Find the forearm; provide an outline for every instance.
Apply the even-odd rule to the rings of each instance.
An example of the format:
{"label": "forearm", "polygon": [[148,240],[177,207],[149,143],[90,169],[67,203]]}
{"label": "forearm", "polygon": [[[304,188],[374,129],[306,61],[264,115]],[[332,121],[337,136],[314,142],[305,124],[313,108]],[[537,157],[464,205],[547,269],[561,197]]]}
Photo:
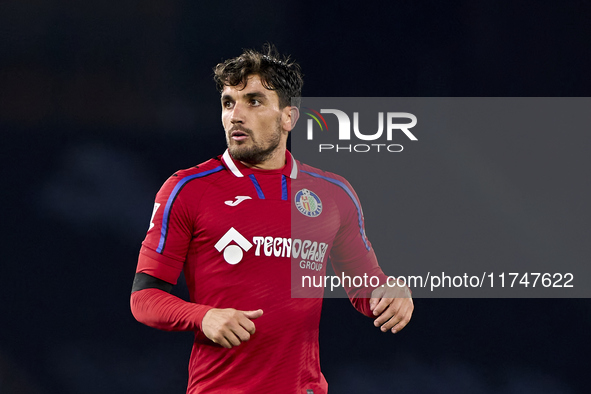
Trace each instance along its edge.
{"label": "forearm", "polygon": [[[379,278],[379,282],[378,287],[385,283],[386,283],[387,277],[378,267],[378,270],[370,273],[366,272],[361,273],[360,277],[366,274],[368,278],[368,287],[351,287],[345,286],[345,289],[352,305],[361,313],[369,317],[375,317],[372,312],[369,301],[371,297],[371,293],[376,288],[369,286],[369,278],[374,277]],[[375,285],[375,278],[373,283]]]}
{"label": "forearm", "polygon": [[212,307],[185,301],[177,297],[162,290],[154,288],[147,288],[132,293],[130,301],[131,311],[136,320],[151,327],[167,331],[194,331],[201,330],[201,324],[203,317]]}
{"label": "forearm", "polygon": [[[352,304],[359,312],[369,317],[374,317],[373,313],[370,307],[369,302],[373,290],[378,287],[386,283],[388,277],[383,272],[377,262],[374,251],[372,250],[362,258],[351,258],[347,260],[343,259],[338,263],[333,265],[336,274],[340,277],[346,276],[352,279],[344,280],[343,285]],[[362,278],[361,286],[354,286],[355,283],[359,283],[358,280],[353,278]]]}

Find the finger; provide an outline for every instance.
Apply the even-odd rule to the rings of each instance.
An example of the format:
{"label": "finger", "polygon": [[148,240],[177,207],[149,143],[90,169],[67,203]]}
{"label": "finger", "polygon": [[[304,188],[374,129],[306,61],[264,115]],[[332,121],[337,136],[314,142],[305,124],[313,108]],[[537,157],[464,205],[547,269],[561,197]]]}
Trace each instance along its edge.
{"label": "finger", "polygon": [[231,346],[229,347],[235,346],[239,346],[241,343],[240,338],[232,331],[228,331],[224,336]]}
{"label": "finger", "polygon": [[394,300],[393,298],[382,298],[376,306],[373,311],[374,316],[378,316],[382,314],[390,305]]}
{"label": "finger", "polygon": [[226,339],[225,337],[221,337],[217,339],[212,339],[213,342],[220,345],[225,348],[231,348],[232,346]]}
{"label": "finger", "polygon": [[241,327],[252,336],[255,332],[256,330],[255,323],[251,320],[246,317],[246,316],[242,316],[242,317],[238,322]]}
{"label": "finger", "polygon": [[256,319],[262,316],[263,314],[263,310],[261,309],[257,309],[259,310],[251,311],[242,311],[243,314],[249,319]]}
{"label": "finger", "polygon": [[414,311],[414,305],[411,299],[407,304],[406,309],[405,307],[404,312],[400,313],[400,321],[391,329],[392,333],[396,333],[400,331],[407,326],[411,319],[413,311]]}
{"label": "finger", "polygon": [[382,332],[386,332],[394,327],[398,324],[399,324],[402,318],[401,316],[400,309],[395,310],[393,309],[389,309],[386,313],[390,315],[391,315],[390,319],[385,322],[380,328]]}
{"label": "finger", "polygon": [[397,317],[398,320],[394,326],[390,328],[390,331],[394,334],[401,331],[408,324],[410,320],[406,315],[402,315]]}
{"label": "finger", "polygon": [[414,308],[411,302],[405,302],[398,310],[393,317],[382,326],[381,329],[384,332],[390,330],[394,333],[398,332],[404,328],[409,322]]}
{"label": "finger", "polygon": [[374,321],[374,325],[377,327],[381,326],[390,320],[397,312],[400,308],[402,301],[401,299],[387,299],[391,300],[384,309]]}
{"label": "finger", "polygon": [[404,328],[406,327],[410,320],[405,318],[402,318],[393,328],[392,326],[391,332],[394,334],[399,332]]}
{"label": "finger", "polygon": [[398,312],[398,306],[391,306],[387,309],[378,317],[374,323],[376,327],[380,327],[380,329],[384,332],[388,331],[391,328],[398,322],[397,318]]}
{"label": "finger", "polygon": [[374,311],[373,310],[379,302],[380,300],[383,296],[386,290],[384,287],[379,287],[375,289],[374,289],[371,295],[370,302],[369,300],[370,306],[370,310]]}
{"label": "finger", "polygon": [[239,328],[232,332],[234,332],[234,333],[241,343],[244,342],[248,341],[250,338],[251,334],[241,326]]}
{"label": "finger", "polygon": [[371,298],[369,302],[371,312],[372,311],[373,311],[376,306],[379,302],[381,298],[377,297],[373,297],[375,298]]}
{"label": "finger", "polygon": [[238,321],[241,326],[251,335],[255,333],[256,329],[254,322],[250,319],[255,319],[263,315],[263,310],[259,309],[255,311],[242,311],[242,318]]}

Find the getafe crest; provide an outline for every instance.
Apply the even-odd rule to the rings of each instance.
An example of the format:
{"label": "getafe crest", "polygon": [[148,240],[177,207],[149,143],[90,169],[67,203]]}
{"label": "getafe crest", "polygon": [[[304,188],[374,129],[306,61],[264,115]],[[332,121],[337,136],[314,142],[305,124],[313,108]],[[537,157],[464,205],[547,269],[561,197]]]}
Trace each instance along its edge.
{"label": "getafe crest", "polygon": [[322,211],[322,203],[319,197],[313,192],[307,189],[301,189],[296,193],[295,198],[295,205],[299,212],[308,217],[316,217],[320,215]]}

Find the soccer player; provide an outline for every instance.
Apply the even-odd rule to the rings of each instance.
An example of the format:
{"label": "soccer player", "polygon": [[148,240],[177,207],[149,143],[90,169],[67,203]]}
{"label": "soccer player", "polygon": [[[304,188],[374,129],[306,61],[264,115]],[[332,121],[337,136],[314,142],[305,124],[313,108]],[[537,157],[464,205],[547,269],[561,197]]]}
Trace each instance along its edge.
{"label": "soccer player", "polygon": [[[349,183],[342,177],[313,168],[297,161],[286,148],[287,138],[299,116],[298,105],[292,106],[289,98],[300,97],[303,81],[299,66],[270,48],[264,53],[250,50],[215,66],[215,80],[221,93],[222,120],[228,148],[222,155],[191,168],[176,172],[166,181],[157,195],[148,232],[141,248],[131,296],[131,309],[136,319],[149,326],[168,331],[194,331],[195,338],[189,365],[188,393],[327,393],[328,385],[320,370],[318,336],[322,298],[292,298],[292,278],[307,275],[323,276],[329,258],[337,274],[376,276],[382,285],[369,289],[344,285],[355,309],[374,319],[374,325],[384,331],[398,332],[409,322],[414,306],[408,288],[383,286],[387,278],[379,267],[373,250],[366,237],[360,203]],[[182,270],[190,291],[190,303],[170,294]]]}

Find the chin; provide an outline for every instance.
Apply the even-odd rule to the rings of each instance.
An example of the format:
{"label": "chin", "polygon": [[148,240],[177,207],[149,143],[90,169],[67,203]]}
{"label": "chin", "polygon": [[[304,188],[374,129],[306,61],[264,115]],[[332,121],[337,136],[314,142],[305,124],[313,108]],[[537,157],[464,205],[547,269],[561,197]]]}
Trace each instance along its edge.
{"label": "chin", "polygon": [[246,146],[233,144],[228,147],[229,152],[232,156],[234,158],[242,161],[247,160],[253,155],[250,151]]}

